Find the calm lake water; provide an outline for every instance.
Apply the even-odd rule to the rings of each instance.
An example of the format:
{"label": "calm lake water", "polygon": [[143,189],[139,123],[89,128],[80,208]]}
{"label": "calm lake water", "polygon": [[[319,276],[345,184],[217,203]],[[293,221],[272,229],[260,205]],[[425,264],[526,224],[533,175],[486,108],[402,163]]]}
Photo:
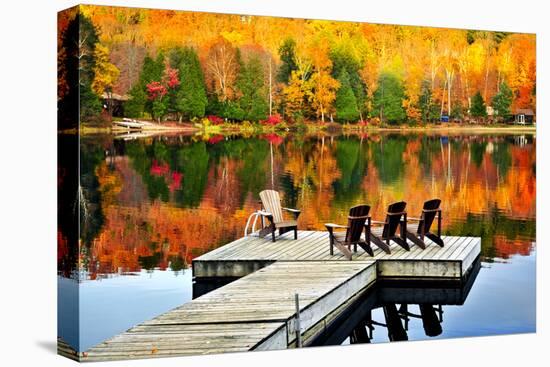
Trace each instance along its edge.
{"label": "calm lake water", "polygon": [[[374,219],[381,219],[389,203],[405,199],[409,215],[418,216],[424,200],[437,197],[442,200],[444,234],[482,237],[481,269],[461,305],[442,302],[443,316],[437,338],[535,332],[535,276],[536,138],[532,135],[461,134],[446,136],[435,134],[382,134],[345,136],[262,135],[249,137],[235,136],[161,136],[126,140],[109,136],[82,137],[80,143],[81,196],[87,204],[81,211],[80,231],[81,247],[74,246],[74,216],[61,215],[58,235],[59,301],[59,336],[80,350],[84,350],[136,324],[189,301],[193,295],[190,265],[193,258],[242,236],[248,215],[258,208],[258,193],[267,187],[281,192],[285,206],[302,209],[299,228],[323,230],[326,222],[344,223],[349,208],[360,203],[370,204]],[[401,338],[393,336],[384,325],[395,309],[379,301],[376,306],[362,322],[375,327],[367,341],[378,342],[403,339],[416,340],[429,338],[425,320],[413,316],[421,313],[418,306],[412,303],[406,309],[411,315]],[[75,183],[63,179],[72,169],[60,167],[60,192],[74,193]],[[76,137],[60,137],[60,149],[78,151]],[[350,337],[334,338],[331,343],[366,342],[356,331]],[[75,167],[75,159],[66,153],[60,158],[61,166]],[[389,291],[382,289],[375,298],[381,301]],[[78,300],[80,311],[69,307],[70,301]],[[397,304],[398,315],[405,316],[405,309]],[[69,325],[79,319],[80,329]],[[59,211],[72,212],[68,204]],[[422,314],[441,314],[423,309]]]}

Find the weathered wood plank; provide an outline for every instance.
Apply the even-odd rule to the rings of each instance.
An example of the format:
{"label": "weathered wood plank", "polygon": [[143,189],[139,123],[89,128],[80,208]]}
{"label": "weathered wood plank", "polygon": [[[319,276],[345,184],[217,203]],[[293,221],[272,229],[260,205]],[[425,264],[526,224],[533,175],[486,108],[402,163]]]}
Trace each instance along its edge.
{"label": "weathered wood plank", "polygon": [[350,262],[338,250],[330,256],[328,233],[324,231],[299,231],[298,240],[294,240],[292,231],[277,237],[277,242],[272,242],[270,237],[262,238],[255,236],[241,238],[195,259],[192,264],[194,277],[218,277],[229,276],[241,278],[129,330],[83,353],[75,354],[61,345],[59,352],[83,360],[104,360],[159,357],[177,355],[202,354],[249,350],[281,349],[295,344],[295,329],[296,319],[294,294],[298,292],[300,299],[300,321],[303,336],[311,336],[323,329],[327,319],[375,282],[377,278],[417,278],[461,279],[479,255],[481,243],[479,238],[448,236],[441,237],[446,245],[442,248],[426,238],[426,250],[412,244],[410,252],[405,250],[392,241],[390,255],[372,245],[374,253],[372,257],[359,247]]}
{"label": "weathered wood plank", "polygon": [[[194,277],[227,276],[243,276],[272,263],[274,261],[334,261],[339,262],[348,260],[336,249],[334,255],[330,255],[328,233],[324,231],[299,231],[299,239],[294,241],[292,233],[287,233],[277,238],[277,242],[273,243],[269,240],[261,239],[257,237],[249,237],[235,241],[230,244],[230,251],[204,255],[194,260]],[[415,245],[411,245],[411,250],[407,251],[392,241],[390,245],[391,253],[387,254],[373,245],[374,255],[373,258],[360,248],[353,255],[353,261],[361,260],[422,261],[462,261],[467,258],[470,262],[477,256],[469,254],[476,251],[475,246],[471,246],[473,239],[468,237],[442,236],[446,246],[441,248],[426,237],[427,249],[422,249]]]}
{"label": "weathered wood plank", "polygon": [[251,274],[141,324],[90,349],[80,356],[81,361],[162,357],[180,355],[218,353],[232,351],[277,349],[285,348],[294,340],[296,316],[294,294],[298,293],[300,297],[300,319],[304,333],[318,323],[363,289],[373,284],[376,278],[375,261],[336,262],[316,261],[299,262],[295,261],[278,261]]}

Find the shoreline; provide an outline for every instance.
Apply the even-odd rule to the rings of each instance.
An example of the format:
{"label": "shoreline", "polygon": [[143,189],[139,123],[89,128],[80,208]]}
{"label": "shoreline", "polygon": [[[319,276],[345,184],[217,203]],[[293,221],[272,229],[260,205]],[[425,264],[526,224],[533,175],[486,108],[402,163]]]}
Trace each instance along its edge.
{"label": "shoreline", "polygon": [[305,129],[297,131],[294,129],[287,129],[265,128],[260,125],[251,129],[250,126],[239,128],[234,125],[226,127],[224,126],[216,126],[216,129],[187,126],[162,126],[146,127],[139,129],[130,129],[115,127],[96,127],[84,125],[78,128],[62,130],[57,131],[60,134],[68,134],[93,135],[99,134],[128,135],[144,133],[159,134],[166,133],[223,134],[255,133],[260,134],[281,132],[282,133],[292,132],[315,133],[325,132],[330,133],[354,134],[394,132],[399,133],[435,133],[439,132],[444,133],[521,133],[536,134],[536,126],[427,126],[376,127],[372,126],[359,128],[347,125],[337,126],[321,126],[307,125]]}

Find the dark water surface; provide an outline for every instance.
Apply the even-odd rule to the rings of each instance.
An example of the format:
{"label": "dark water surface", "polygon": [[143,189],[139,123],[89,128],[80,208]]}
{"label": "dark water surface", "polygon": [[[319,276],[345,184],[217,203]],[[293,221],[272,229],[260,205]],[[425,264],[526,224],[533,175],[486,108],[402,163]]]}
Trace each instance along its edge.
{"label": "dark water surface", "polygon": [[[371,204],[374,218],[379,220],[389,203],[398,200],[407,200],[409,215],[418,216],[424,200],[435,197],[442,199],[444,234],[482,237],[481,268],[462,305],[442,304],[443,318],[436,338],[535,332],[535,207],[536,179],[535,154],[536,138],[532,135],[488,135],[376,134],[357,136],[305,136],[269,134],[255,137],[192,136],[164,136],[127,140],[104,136],[82,137],[80,144],[81,199],[87,204],[80,209],[80,248],[73,246],[72,218],[60,218],[59,237],[59,335],[80,350],[84,350],[138,323],[189,301],[192,296],[192,281],[189,266],[193,258],[242,236],[247,216],[257,208],[258,193],[267,187],[281,192],[285,206],[302,209],[299,228],[323,230],[326,222],[345,222],[349,207],[362,203]],[[394,306],[378,304],[367,317],[368,341],[375,342],[401,339],[416,340],[432,338],[433,330],[427,332],[417,304],[404,307],[398,303]],[[406,330],[392,334],[385,324],[395,316],[405,324],[406,310],[410,315]],[[338,342],[366,342],[359,330]],[[59,144],[66,150],[78,149],[71,137],[64,137]],[[60,190],[70,191],[74,183],[60,180]],[[68,307],[69,301],[79,300],[80,310]],[[424,315],[432,315],[434,310],[422,306]],[[71,321],[80,320],[80,328],[69,327]]]}

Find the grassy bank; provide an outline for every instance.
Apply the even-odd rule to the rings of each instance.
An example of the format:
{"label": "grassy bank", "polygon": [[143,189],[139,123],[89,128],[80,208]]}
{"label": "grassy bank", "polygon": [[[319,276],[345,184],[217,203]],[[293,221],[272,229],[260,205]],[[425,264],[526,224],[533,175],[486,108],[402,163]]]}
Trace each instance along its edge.
{"label": "grassy bank", "polygon": [[533,133],[536,132],[536,126],[532,125],[515,125],[497,124],[487,125],[465,124],[434,124],[412,125],[390,126],[392,125],[368,126],[361,126],[349,124],[346,124],[341,127],[343,131],[350,132],[360,132],[383,131],[393,131],[397,132],[401,131],[424,132],[431,132],[435,131],[448,132],[517,132]]}
{"label": "grassy bank", "polygon": [[[341,132],[345,134],[385,132],[419,132],[466,133],[536,133],[536,127],[532,125],[528,126],[497,124],[490,125],[458,124],[439,124],[405,125],[394,126],[390,125],[368,125],[308,122],[296,124],[289,124],[282,122],[276,125],[270,125],[247,122],[240,123],[224,123],[220,124],[198,123],[193,124],[189,123],[182,124],[171,122],[144,127],[140,130],[129,130],[125,128],[113,126],[101,126],[85,123],[81,124],[79,131],[82,135],[103,134],[116,134],[139,131],[146,132],[196,133],[208,135],[225,134],[253,135],[274,133],[279,134],[288,132],[307,133],[316,133],[325,132],[336,133]],[[59,133],[76,134],[78,129],[66,129]]]}

